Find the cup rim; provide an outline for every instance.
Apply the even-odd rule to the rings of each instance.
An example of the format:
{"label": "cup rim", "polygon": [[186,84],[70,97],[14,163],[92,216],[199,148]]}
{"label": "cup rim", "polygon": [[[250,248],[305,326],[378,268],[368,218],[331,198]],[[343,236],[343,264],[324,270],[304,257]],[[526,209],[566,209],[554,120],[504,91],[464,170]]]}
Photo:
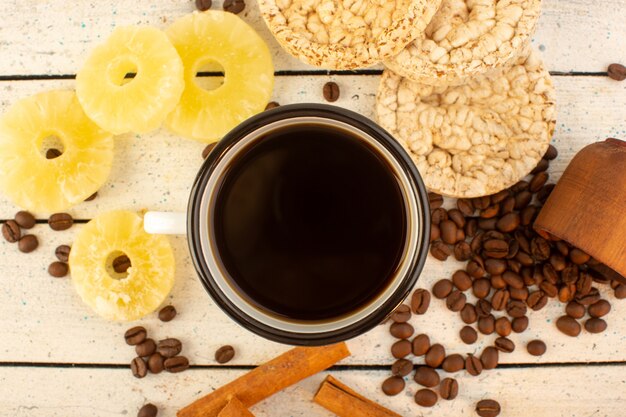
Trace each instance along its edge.
{"label": "cup rim", "polygon": [[[194,266],[205,289],[224,312],[242,326],[259,335],[274,341],[294,345],[322,345],[350,339],[369,330],[382,322],[403,301],[414,286],[422,270],[427,257],[430,234],[430,216],[427,191],[417,169],[409,156],[390,134],[372,121],[354,112],[334,106],[321,104],[292,104],[278,107],[261,113],[241,123],[220,140],[204,162],[192,187],[188,206],[187,227],[188,244]],[[309,332],[301,332],[279,329],[258,320],[247,313],[225,294],[211,272],[203,251],[202,243],[203,227],[202,215],[206,214],[202,208],[207,185],[222,157],[241,140],[262,127],[282,120],[308,117],[314,117],[342,122],[370,136],[393,157],[408,180],[416,205],[419,226],[415,252],[406,256],[413,256],[406,268],[406,275],[396,278],[397,284],[395,289],[369,314],[345,326],[331,331]]]}

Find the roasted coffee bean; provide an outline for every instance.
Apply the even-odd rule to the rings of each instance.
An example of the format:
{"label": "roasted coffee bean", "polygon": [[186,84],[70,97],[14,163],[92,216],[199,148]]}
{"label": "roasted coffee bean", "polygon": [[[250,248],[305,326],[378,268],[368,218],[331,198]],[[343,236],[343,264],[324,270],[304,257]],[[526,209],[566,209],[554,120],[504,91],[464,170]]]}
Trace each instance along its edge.
{"label": "roasted coffee bean", "polygon": [[439,389],[439,393],[442,399],[448,400],[452,400],[456,398],[458,394],[458,383],[455,379],[451,378],[445,378],[441,381]]}
{"label": "roasted coffee bean", "polygon": [[153,353],[148,359],[148,368],[151,373],[156,374],[157,374],[163,371],[164,367],[164,362],[165,358],[161,355],[158,353]]}
{"label": "roasted coffee bean", "polygon": [[37,237],[28,233],[27,235],[22,236],[18,243],[18,248],[21,252],[25,253],[29,253],[35,250],[39,245]]}
{"label": "roasted coffee bean", "polygon": [[492,314],[488,316],[479,318],[477,326],[479,331],[483,334],[488,335],[492,334],[495,330],[495,318]]}
{"label": "roasted coffee bean", "polygon": [[92,201],[98,196],[98,192],[96,191],[84,200],[85,202]]}
{"label": "roasted coffee bean", "polygon": [[572,248],[568,255],[570,259],[573,263],[577,265],[581,265],[587,262],[590,258],[588,254],[577,248]]}
{"label": "roasted coffee bean", "polygon": [[48,273],[53,277],[58,278],[65,277],[68,273],[69,271],[68,264],[64,262],[56,261],[51,263],[48,267]]}
{"label": "roasted coffee bean", "polygon": [[493,309],[497,311],[502,311],[507,305],[509,301],[510,295],[509,290],[501,289],[496,291],[493,295],[491,299],[491,304]]}
{"label": "roasted coffee bean", "polygon": [[528,317],[524,316],[522,317],[518,317],[513,319],[512,322],[512,330],[516,333],[521,333],[525,331],[528,327],[529,321]]}
{"label": "roasted coffee bean", "polygon": [[539,287],[548,297],[552,298],[556,297],[558,293],[558,289],[555,285],[548,281],[544,281],[540,283]]}
{"label": "roasted coffee bean", "polygon": [[572,284],[561,287],[558,292],[558,298],[560,302],[565,303],[569,302],[570,301],[574,298],[576,290],[575,284]]}
{"label": "roasted coffee bean", "polygon": [[478,337],[478,335],[475,329],[470,326],[465,326],[461,329],[460,333],[460,337],[462,341],[466,344],[472,344],[476,342]]}
{"label": "roasted coffee bean", "polygon": [[431,244],[430,252],[433,257],[441,261],[445,261],[453,252],[453,251],[448,245],[443,242],[438,240]]}
{"label": "roasted coffee bean", "polygon": [[280,107],[280,105],[279,103],[275,101],[271,101],[266,105],[265,110],[268,110],[273,109],[279,107]]}
{"label": "roasted coffee bean", "polygon": [[218,142],[214,142],[209,144],[203,149],[202,154],[202,158],[205,159],[206,159],[211,152],[215,147],[217,143]]}
{"label": "roasted coffee bean", "polygon": [[537,194],[537,200],[543,204],[544,204],[552,192],[555,186],[555,184],[545,184]]}
{"label": "roasted coffee bean", "polygon": [[490,200],[491,198],[491,203],[494,204],[500,203],[507,198],[510,194],[511,193],[507,190],[502,190],[497,193],[492,195],[491,194]]}
{"label": "roasted coffee bean", "polygon": [[467,261],[471,256],[472,252],[469,244],[461,239],[455,245],[453,251],[455,259],[462,262]]}
{"label": "roasted coffee bean", "polygon": [[159,341],[156,347],[156,351],[166,358],[171,358],[177,355],[181,352],[182,348],[182,344],[179,339],[172,338],[168,338]]}
{"label": "roasted coffee bean", "polygon": [[468,217],[473,216],[475,210],[473,205],[471,201],[467,199],[458,199],[456,204],[458,209],[464,216]]}
{"label": "roasted coffee bean", "polygon": [[442,196],[436,193],[432,192],[428,192],[428,197],[430,210],[434,210],[442,206],[444,201]]}
{"label": "roasted coffee bean", "polygon": [[137,417],[156,417],[158,413],[158,410],[156,406],[152,404],[149,403],[145,405],[138,411]]}
{"label": "roasted coffee bean", "polygon": [[412,336],[414,332],[414,329],[412,325],[408,323],[393,323],[390,327],[390,331],[391,335],[399,339],[406,339]]}
{"label": "roasted coffee bean", "polygon": [[195,2],[196,8],[200,11],[206,11],[210,9],[212,5],[212,0],[196,0]]}
{"label": "roasted coffee bean", "polygon": [[558,281],[558,274],[551,264],[549,263],[545,263],[542,268],[542,274],[544,279],[552,284],[556,284]]}
{"label": "roasted coffee bean", "polygon": [[471,200],[473,207],[479,210],[483,210],[487,208],[491,203],[491,201],[490,196],[484,196],[482,197],[478,197],[471,199]]}
{"label": "roasted coffee bean", "polygon": [[474,281],[472,286],[473,294],[478,298],[486,298],[489,294],[491,289],[489,280],[485,278],[481,278]]}
{"label": "roasted coffee bean", "polygon": [[471,218],[466,221],[466,224],[464,229],[466,236],[467,237],[471,237],[473,238],[476,234],[478,230],[478,224],[476,219],[475,218]]}
{"label": "roasted coffee bean", "polygon": [[135,350],[138,357],[147,357],[155,353],[156,349],[156,344],[154,340],[150,338],[146,338],[145,340],[135,346]]}
{"label": "roasted coffee bean", "polygon": [[59,245],[55,250],[55,255],[59,261],[64,262],[68,262],[71,248],[67,245]]}
{"label": "roasted coffee bean", "polygon": [[547,296],[541,290],[537,290],[530,294],[526,301],[527,305],[534,311],[537,311],[543,308],[547,304],[548,300]]}
{"label": "roasted coffee bean", "polygon": [[448,220],[448,217],[447,210],[441,207],[438,208],[431,211],[431,223],[439,226],[442,221]]}
{"label": "roasted coffee bean", "polygon": [[522,268],[521,273],[523,279],[526,286],[529,287],[536,284],[536,282],[534,276],[534,266],[532,267],[528,267]]}
{"label": "roasted coffee bean", "polygon": [[608,66],[607,72],[609,77],[614,80],[618,81],[622,81],[626,79],[626,68],[625,66],[618,63],[613,63]]}
{"label": "roasted coffee bean", "polygon": [[503,232],[511,232],[515,230],[520,224],[520,214],[513,212],[506,214],[499,219],[496,224],[497,229]]}
{"label": "roasted coffee bean", "polygon": [[581,304],[585,306],[588,306],[595,303],[600,300],[600,295],[597,289],[597,288],[592,287],[588,293],[586,295],[576,296],[576,301]]}
{"label": "roasted coffee bean", "polygon": [[476,406],[476,413],[481,417],[495,417],[499,415],[501,410],[499,403],[497,401],[489,399],[485,399],[478,402]]}
{"label": "roasted coffee bean", "polygon": [[481,250],[484,237],[484,232],[480,231],[479,230],[470,243],[470,247],[474,253],[478,253]]}
{"label": "roasted coffee bean", "polygon": [[458,372],[464,368],[464,361],[463,357],[459,354],[453,354],[446,357],[441,365],[443,370],[450,373]]}
{"label": "roasted coffee bean", "polygon": [[507,253],[506,259],[511,259],[516,258],[519,253],[521,253],[519,249],[519,244],[516,240],[512,239],[508,241],[509,247],[509,249]]}
{"label": "roasted coffee bean", "polygon": [[500,204],[500,215],[505,215],[509,213],[513,212],[515,205],[515,197],[510,195],[504,199]]}
{"label": "roasted coffee bean", "polygon": [[430,389],[425,388],[417,391],[414,398],[417,404],[423,407],[431,407],[435,405],[437,401],[437,394]]}
{"label": "roasted coffee bean", "polygon": [[520,289],[514,288],[509,288],[510,296],[510,298],[516,300],[524,302],[526,301],[529,295],[528,288],[524,287]]}
{"label": "roasted coffee bean", "polygon": [[425,356],[425,363],[429,366],[433,368],[439,367],[442,363],[446,356],[444,347],[440,344],[433,344],[429,349]]}
{"label": "roasted coffee bean", "polygon": [[131,265],[131,262],[127,255],[120,255],[113,260],[112,265],[113,268],[115,272],[120,273],[126,273],[129,267],[130,269]]}
{"label": "roasted coffee bean", "polygon": [[607,325],[606,321],[600,318],[596,318],[592,317],[586,321],[584,325],[586,330],[590,333],[600,333],[606,330],[607,326]]}
{"label": "roasted coffee bean", "polygon": [[551,250],[549,244],[546,240],[538,236],[531,240],[530,247],[531,253],[537,261],[544,261],[548,259],[550,255]]}
{"label": "roasted coffee bean", "polygon": [[420,334],[413,339],[412,344],[412,351],[413,355],[418,356],[418,357],[426,354],[430,348],[430,341],[429,337],[425,334]]}
{"label": "roasted coffee bean", "polygon": [[401,323],[408,322],[411,317],[411,312],[409,306],[402,304],[391,314],[391,318],[394,322]]}
{"label": "roasted coffee bean", "polygon": [[430,229],[430,241],[431,243],[439,239],[440,237],[440,230],[438,226],[433,224]]}
{"label": "roasted coffee bean", "polygon": [[26,211],[19,211],[15,214],[14,218],[15,222],[22,228],[27,229],[29,229],[35,226],[36,222],[35,218],[30,212]]}
{"label": "roasted coffee bean", "polygon": [[448,212],[448,218],[454,222],[459,229],[463,229],[466,223],[466,220],[463,214],[460,210],[456,209],[450,209]]}
{"label": "roasted coffee bean", "polygon": [[524,287],[524,283],[523,279],[519,275],[512,271],[505,271],[502,275],[503,280],[507,283],[510,287],[520,289]]}
{"label": "roasted coffee bean", "polygon": [[73,225],[73,220],[72,216],[67,213],[55,213],[49,217],[48,222],[50,228],[56,231],[60,231],[68,229]]}
{"label": "roasted coffee bean", "polygon": [[452,281],[456,287],[461,291],[465,291],[472,287],[472,280],[468,273],[462,270],[457,270],[452,276]]}
{"label": "roasted coffee bean", "polygon": [[475,308],[472,304],[468,303],[463,307],[463,308],[460,313],[461,318],[464,323],[468,324],[472,324],[476,322],[478,317]]}
{"label": "roasted coffee bean", "polygon": [[390,396],[394,396],[398,394],[403,391],[405,386],[405,382],[403,378],[398,376],[393,376],[388,378],[383,382],[382,386],[382,390],[385,395]]}
{"label": "roasted coffee bean", "polygon": [[528,189],[529,183],[526,181],[522,180],[510,187],[510,191],[515,194],[526,190]]}
{"label": "roasted coffee bean", "polygon": [[145,328],[141,326],[137,326],[127,330],[124,335],[125,340],[127,344],[132,346],[137,345],[141,343],[145,340],[147,336],[147,332]]}
{"label": "roasted coffee bean", "polygon": [[498,350],[506,353],[510,353],[514,351],[515,349],[515,345],[513,341],[505,337],[499,337],[495,339],[494,345]]}
{"label": "roasted coffee bean", "polygon": [[529,205],[532,199],[532,193],[529,191],[522,191],[516,195],[515,198],[515,202],[514,209],[519,210],[523,209]]}
{"label": "roasted coffee bean", "polygon": [[575,319],[579,319],[583,317],[585,314],[585,307],[577,302],[575,301],[570,301],[567,305],[565,310],[567,315]]}
{"label": "roasted coffee bean", "polygon": [[507,265],[511,272],[518,274],[522,271],[521,270],[522,266],[520,262],[514,259],[508,259],[507,261]]}
{"label": "roasted coffee bean", "polygon": [[584,271],[579,273],[578,281],[576,282],[577,292],[579,295],[587,295],[591,290],[593,284],[593,280],[592,275]]}
{"label": "roasted coffee bean", "polygon": [[574,337],[578,336],[581,331],[581,326],[576,320],[569,316],[561,316],[556,322],[557,328],[563,333],[569,336]]}
{"label": "roasted coffee bean", "polygon": [[[552,266],[555,270],[555,271],[560,272],[566,269],[567,264],[565,259],[563,255],[559,253],[552,253],[552,254],[549,259],[549,261]],[[568,268],[575,268],[576,270],[576,278],[569,282],[575,282],[577,277],[578,272],[578,268],[574,265],[572,265]]]}
{"label": "roasted coffee bean", "polygon": [[245,4],[244,0],[225,0],[223,4],[223,7],[224,11],[229,12],[235,14],[237,14],[244,10],[245,6]]}
{"label": "roasted coffee bean", "polygon": [[483,351],[480,357],[481,364],[484,370],[489,370],[493,369],[497,367],[499,358],[499,354],[498,350],[494,347],[488,345]]}
{"label": "roasted coffee bean", "polygon": [[441,238],[445,243],[452,244],[456,243],[456,239],[457,227],[455,223],[451,220],[442,220],[439,226],[441,233]]}
{"label": "roasted coffee bean", "polygon": [[509,247],[508,243],[504,240],[498,239],[491,239],[483,241],[483,252],[484,256],[498,259],[505,258],[508,253]]}
{"label": "roasted coffee bean", "polygon": [[176,308],[172,305],[167,305],[160,310],[158,314],[158,318],[163,322],[168,322],[172,320],[176,317],[177,313],[177,312]]}
{"label": "roasted coffee bean", "polygon": [[490,302],[488,300],[484,299],[479,299],[476,303],[475,307],[477,315],[479,318],[489,316],[492,310],[492,306]]}
{"label": "roasted coffee bean", "polygon": [[147,365],[144,359],[140,357],[136,357],[131,361],[130,365],[132,374],[137,378],[142,378],[146,376],[148,370]]}
{"label": "roasted coffee bean", "polygon": [[558,150],[551,144],[550,144],[546,152],[543,157],[543,158],[548,160],[550,161],[556,159],[556,158],[558,155]]}
{"label": "roasted coffee bean", "polygon": [[481,218],[477,220],[478,228],[484,230],[493,230],[496,228],[497,218],[493,218],[487,219]]}
{"label": "roasted coffee bean", "polygon": [[164,369],[171,373],[176,373],[184,371],[189,368],[189,362],[187,358],[183,356],[174,356],[176,357],[167,358],[164,362]]}
{"label": "roasted coffee bean", "polygon": [[[572,284],[577,282],[579,278],[579,269],[577,265],[573,264],[574,265],[569,265],[563,268],[561,274],[561,279],[563,283],[568,284]],[[551,259],[551,263],[555,270],[560,271],[556,267],[552,262],[552,258],[555,255],[552,255]],[[566,265],[563,257],[563,265]],[[560,264],[556,266],[561,266]]]}
{"label": "roasted coffee bean", "polygon": [[532,175],[536,174],[540,172],[546,171],[549,167],[549,162],[547,159],[543,159],[543,157],[536,166],[531,172],[530,174]]}
{"label": "roasted coffee bean", "polygon": [[506,269],[507,265],[506,261],[499,259],[495,259],[489,258],[485,260],[485,269],[489,274],[494,275],[499,275],[503,273]]}
{"label": "roasted coffee bean", "polygon": [[619,284],[618,286],[614,288],[614,296],[618,299],[626,299],[626,284]]}
{"label": "roasted coffee bean", "polygon": [[401,376],[401,377],[409,375],[413,369],[413,364],[411,361],[404,359],[399,359],[392,364],[391,369],[392,375],[397,376]]}
{"label": "roasted coffee bean", "polygon": [[453,289],[453,282],[448,279],[442,279],[435,283],[432,289],[432,293],[436,298],[443,299],[447,297],[451,293]]}
{"label": "roasted coffee bean", "polygon": [[5,240],[11,243],[14,243],[20,240],[21,236],[21,230],[19,226],[15,220],[9,220],[2,224],[2,234]]}
{"label": "roasted coffee bean", "polygon": [[534,356],[541,356],[545,353],[547,349],[546,345],[543,341],[535,339],[535,340],[530,341],[527,345],[527,349],[528,353]]}
{"label": "roasted coffee bean", "polygon": [[62,153],[60,150],[53,148],[51,148],[46,151],[46,159],[55,159],[62,155]]}
{"label": "roasted coffee bean", "polygon": [[463,229],[461,228],[457,228],[456,238],[457,242],[464,242],[465,240],[465,233]]}
{"label": "roasted coffee bean", "polygon": [[500,205],[498,204],[493,204],[480,212],[480,217],[484,219],[490,219],[496,217],[500,211]]}
{"label": "roasted coffee bean", "polygon": [[468,373],[473,376],[477,376],[481,374],[483,369],[483,367],[480,359],[476,357],[471,354],[469,354],[465,360],[465,368]]}
{"label": "roasted coffee bean", "polygon": [[476,260],[473,260],[469,261],[466,267],[466,271],[471,277],[476,278],[481,278],[485,276],[485,272],[486,272],[482,265]]}
{"label": "roasted coffee bean", "polygon": [[413,293],[411,300],[411,308],[413,313],[421,315],[426,313],[429,307],[431,298],[430,292],[425,289],[416,289]]}
{"label": "roasted coffee bean", "polygon": [[490,283],[493,288],[497,290],[500,289],[506,289],[507,285],[502,278],[501,275],[491,275],[490,279]]}
{"label": "roasted coffee bean", "polygon": [[514,232],[514,238],[518,243],[520,247],[520,251],[521,250],[525,252],[530,254],[531,250],[530,242],[521,230],[518,230]]}
{"label": "roasted coffee bean", "polygon": [[235,350],[232,346],[228,345],[226,345],[217,349],[214,356],[215,360],[219,363],[222,364],[226,363],[232,360],[235,355]]}
{"label": "roasted coffee bean", "polygon": [[529,183],[529,191],[532,193],[537,193],[545,184],[549,178],[549,174],[547,172],[543,171],[536,174],[533,177]]}
{"label": "roasted coffee bean", "polygon": [[414,377],[415,382],[423,386],[428,387],[433,387],[439,384],[440,380],[440,377],[436,370],[428,366],[418,366],[415,372]]}
{"label": "roasted coffee bean", "polygon": [[533,266],[534,265],[534,261],[532,257],[525,252],[521,251],[517,251],[519,252],[515,255],[515,260],[520,263],[520,265],[527,267]]}
{"label": "roasted coffee bean", "polygon": [[340,90],[338,84],[334,82],[326,82],[323,87],[323,95],[326,101],[330,102],[334,102],[338,100],[340,96]]}
{"label": "roasted coffee bean", "polygon": [[533,205],[529,205],[520,211],[520,224],[523,226],[528,226],[532,223],[533,223],[539,211],[537,207]]}
{"label": "roasted coffee bean", "polygon": [[510,316],[514,318],[521,317],[525,315],[527,311],[527,307],[525,303],[521,301],[517,300],[510,300],[508,303],[506,308],[509,315]]}
{"label": "roasted coffee bean", "polygon": [[495,325],[495,330],[498,335],[504,337],[506,337],[510,335],[512,330],[512,326],[511,323],[507,317],[501,317],[496,320]]}
{"label": "roasted coffee bean", "polygon": [[391,347],[391,352],[393,357],[397,359],[403,358],[410,354],[412,350],[412,343],[405,339],[403,339],[394,343]]}

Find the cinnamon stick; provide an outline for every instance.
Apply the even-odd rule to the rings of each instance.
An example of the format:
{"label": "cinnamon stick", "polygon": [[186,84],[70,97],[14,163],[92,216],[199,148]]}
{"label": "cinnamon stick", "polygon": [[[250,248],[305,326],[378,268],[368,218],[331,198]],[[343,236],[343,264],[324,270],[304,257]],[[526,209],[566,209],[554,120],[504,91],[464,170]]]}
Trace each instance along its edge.
{"label": "cinnamon stick", "polygon": [[330,375],[322,382],[322,383],[317,393],[314,398],[314,401],[325,408],[341,417],[352,417],[356,416],[363,417],[401,417],[400,415],[366,398]]}
{"label": "cinnamon stick", "polygon": [[236,396],[246,408],[255,404],[283,389],[305,378],[324,370],[350,354],[345,342],[333,345],[321,347],[297,347],[260,366],[180,410],[177,414],[178,417],[216,417],[232,398]]}
{"label": "cinnamon stick", "polygon": [[233,397],[222,410],[218,413],[217,417],[255,417],[241,402],[237,397]]}

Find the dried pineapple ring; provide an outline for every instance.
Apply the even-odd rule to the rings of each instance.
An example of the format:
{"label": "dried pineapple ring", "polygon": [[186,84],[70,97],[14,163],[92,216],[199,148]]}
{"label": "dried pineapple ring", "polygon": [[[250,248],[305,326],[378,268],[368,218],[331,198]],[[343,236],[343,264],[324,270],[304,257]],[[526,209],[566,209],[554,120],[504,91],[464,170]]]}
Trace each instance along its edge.
{"label": "dried pineapple ring", "polygon": [[[66,210],[73,205],[81,202],[98,190],[107,179],[112,165],[113,155],[113,140],[110,134],[101,129],[86,116],[78,101],[75,93],[71,91],[49,91],[23,99],[12,105],[0,119],[0,188],[13,202],[21,207],[34,212],[54,212]],[[42,144],[47,137],[56,137],[63,145],[64,150],[61,156],[48,160],[41,152]]]}
{"label": "dried pineapple ring", "polygon": [[[129,132],[145,133],[159,127],[169,112],[176,106],[184,87],[182,62],[166,35],[156,28],[131,26],[116,28],[106,42],[95,48],[76,77],[76,89],[78,97],[87,115],[101,127],[115,134],[121,134]],[[125,79],[126,74],[136,72],[134,79]]]}
{"label": "dried pineapple ring", "polygon": [[[194,12],[174,22],[166,31],[182,59],[184,66],[185,89],[178,105],[165,121],[166,126],[174,132],[183,136],[205,142],[211,142],[219,139],[238,124],[250,116],[263,111],[272,94],[274,79],[272,60],[268,47],[254,30],[238,17],[231,13],[218,11],[207,11],[202,13]],[[208,91],[196,84],[195,78],[198,70],[210,63],[221,65],[224,70],[224,83],[215,89]]]}
{"label": "dried pineapple ring", "polygon": [[[167,237],[158,235],[151,235],[144,231],[142,217],[130,211],[111,211],[100,215],[93,219],[82,228],[72,246],[69,261],[72,279],[75,288],[84,302],[105,319],[120,321],[132,321],[143,317],[156,309],[166,298],[174,283],[174,256]],[[127,254],[131,262],[126,278],[116,279],[110,268],[112,254]]]}

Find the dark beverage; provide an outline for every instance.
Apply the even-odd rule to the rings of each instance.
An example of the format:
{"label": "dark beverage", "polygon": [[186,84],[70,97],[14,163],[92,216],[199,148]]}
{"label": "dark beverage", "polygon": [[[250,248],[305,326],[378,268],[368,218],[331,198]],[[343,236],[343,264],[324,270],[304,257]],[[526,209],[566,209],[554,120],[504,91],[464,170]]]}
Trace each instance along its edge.
{"label": "dark beverage", "polygon": [[295,320],[328,320],[356,310],[381,293],[391,281],[402,257],[405,241],[406,218],[405,207],[399,183],[388,163],[372,146],[349,132],[320,125],[298,125],[274,131],[256,140],[231,162],[225,173],[215,201],[213,217],[212,240],[228,281],[243,296],[259,308],[278,316]]}

